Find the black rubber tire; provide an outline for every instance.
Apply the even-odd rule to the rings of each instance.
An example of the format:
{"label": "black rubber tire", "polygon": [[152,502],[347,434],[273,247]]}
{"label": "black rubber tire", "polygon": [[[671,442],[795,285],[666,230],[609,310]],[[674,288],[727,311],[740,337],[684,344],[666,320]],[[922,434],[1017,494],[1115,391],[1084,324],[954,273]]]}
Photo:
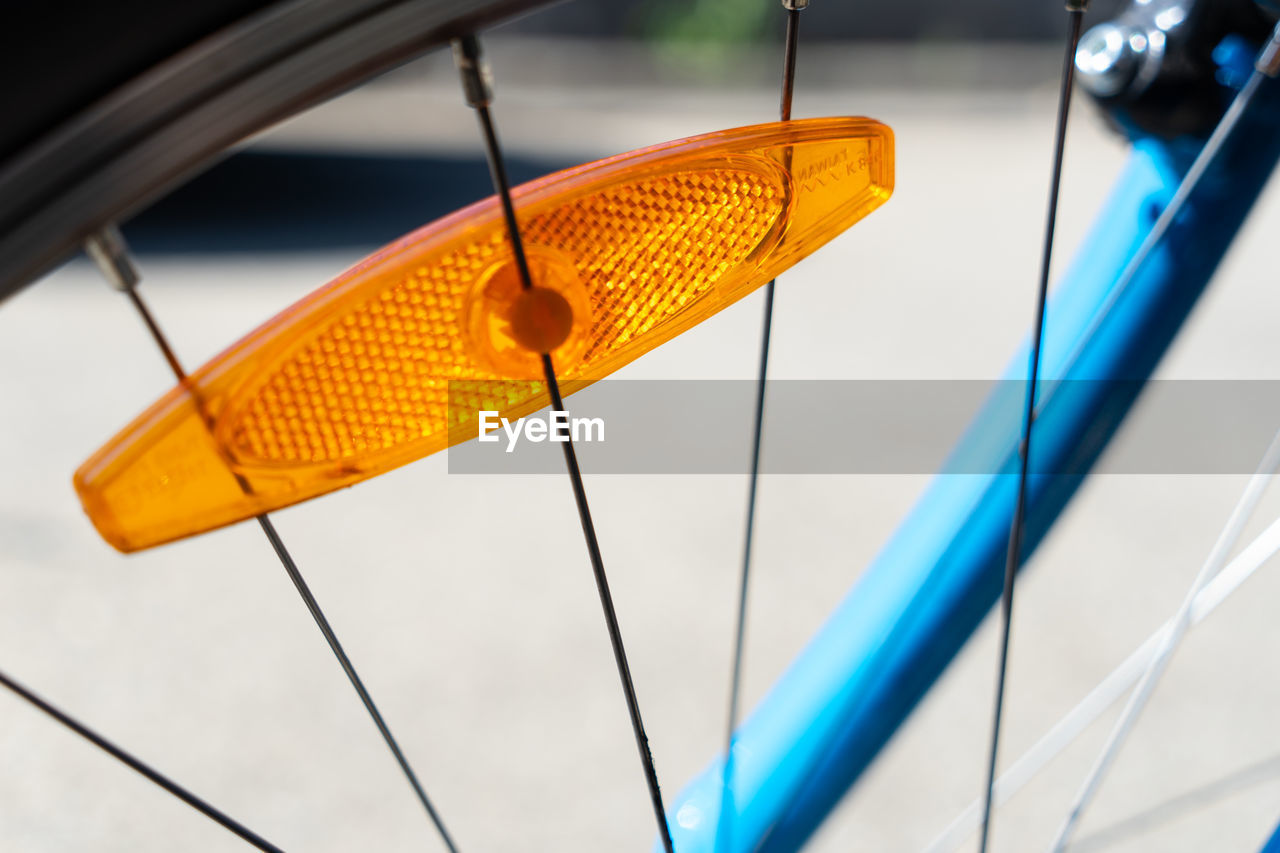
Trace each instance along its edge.
{"label": "black rubber tire", "polygon": [[155,0],[113,0],[107,3],[84,0],[64,0],[60,2],[22,2],[5,11],[4,27],[0,27],[0,79],[19,83],[0,87],[0,115],[7,117],[0,125],[0,163],[70,116],[80,112],[124,83],[214,32],[270,4],[274,0],[184,0],[178,3]]}
{"label": "black rubber tire", "polygon": [[263,128],[457,37],[557,0],[183,0],[118,0],[108,3],[68,0],[11,4],[0,31],[0,79],[18,83],[0,87],[0,302],[66,258],[99,228],[129,216],[216,161],[231,146]]}

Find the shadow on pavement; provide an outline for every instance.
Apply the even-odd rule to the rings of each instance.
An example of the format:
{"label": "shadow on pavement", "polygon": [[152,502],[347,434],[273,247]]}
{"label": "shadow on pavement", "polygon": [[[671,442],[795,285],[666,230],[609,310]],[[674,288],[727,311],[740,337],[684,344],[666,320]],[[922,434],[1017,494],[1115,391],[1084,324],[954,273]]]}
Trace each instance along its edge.
{"label": "shadow on pavement", "polygon": [[[345,154],[251,150],[235,154],[131,220],[124,229],[132,247],[141,254],[294,252],[351,248],[375,248],[491,193],[489,173],[483,158],[454,158],[435,156]],[[508,156],[510,177],[515,185],[568,166],[573,163]]]}

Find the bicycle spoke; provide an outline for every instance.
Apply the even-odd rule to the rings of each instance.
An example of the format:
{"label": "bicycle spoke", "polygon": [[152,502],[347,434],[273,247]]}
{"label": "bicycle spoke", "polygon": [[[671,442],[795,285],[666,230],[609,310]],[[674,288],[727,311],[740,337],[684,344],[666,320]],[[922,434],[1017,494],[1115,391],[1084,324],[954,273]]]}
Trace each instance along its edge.
{"label": "bicycle spoke", "polygon": [[1072,846],[1076,853],[1111,848],[1197,811],[1201,811],[1252,788],[1271,783],[1280,775],[1280,753],[1254,762],[1215,779],[1178,794],[1155,805],[1116,821],[1076,841]]}
{"label": "bicycle spoke", "polygon": [[1032,337],[1029,357],[1028,382],[1022,420],[1017,492],[1007,551],[1001,598],[1001,619],[997,679],[983,802],[983,812],[979,850],[986,853],[990,841],[992,801],[1004,700],[1016,577],[1020,564],[1028,485],[1032,430],[1040,365],[1040,351],[1044,329],[1050,268],[1064,155],[1066,131],[1075,71],[1074,59],[1081,32],[1084,13],[1089,0],[1067,0],[1069,28],[1061,82],[1049,199]]}
{"label": "bicycle spoke", "polygon": [[107,753],[177,798],[221,825],[258,849],[272,853],[281,853],[282,850],[213,806],[50,704],[12,679],[6,674],[0,671],[0,684],[45,714]]}
{"label": "bicycle spoke", "polygon": [[[449,851],[457,853],[457,848],[442,820],[338,639],[329,622],[310,590],[291,555],[267,514],[260,514],[256,519],[286,572],[400,768]],[[170,343],[137,290],[140,279],[122,236],[114,226],[109,226],[86,241],[86,249],[110,283],[129,297],[179,383],[185,384],[187,376]],[[235,480],[246,494],[253,492],[247,480],[235,473]]]}
{"label": "bicycle spoke", "polygon": [[[1005,771],[996,781],[994,807],[1000,806],[1017,793],[1107,710],[1137,683],[1165,644],[1176,626],[1176,619],[1170,619],[1149,637]],[[1280,552],[1280,519],[1276,519],[1219,572],[1204,583],[1195,594],[1187,615],[1187,629],[1201,623],[1262,566]],[[925,849],[929,853],[944,853],[958,848],[973,830],[979,827],[981,800],[976,800],[950,823]]]}
{"label": "bicycle spoke", "polygon": [[[1049,848],[1056,853],[1063,850],[1105,777],[1127,735],[1145,706],[1185,628],[1195,591],[1220,567],[1276,466],[1277,460],[1272,458],[1280,449],[1273,443],[1261,468],[1250,483],[1250,490],[1241,501],[1198,576],[1192,590],[1181,606],[1176,617],[1176,626],[1158,655],[1151,662],[1121,715],[1115,724],[1103,748],[1068,810],[1068,814]],[[1262,82],[1280,75],[1280,24],[1277,24],[1268,43],[1259,55],[1249,81],[1233,101],[1139,251],[1142,258],[1155,246],[1216,157]],[[1141,261],[1135,257],[1124,273],[1131,276]]]}
{"label": "bicycle spoke", "polygon": [[[744,537],[742,567],[740,572],[732,660],[720,805],[715,846],[717,850],[731,849],[733,798],[732,790],[735,734],[738,724],[749,583],[758,491],[769,354],[776,279],[765,284],[764,303],[747,504]],[[808,6],[808,0],[781,0],[787,13],[780,115],[783,122],[791,119],[798,40],[799,12]]]}
{"label": "bicycle spoke", "polygon": [[[666,818],[658,778],[642,720],[637,696],[631,675],[598,541],[573,443],[570,436],[563,436],[562,448],[617,668],[625,696],[631,723],[664,849],[669,853],[675,853]],[[483,63],[479,41],[473,34],[454,41],[453,48],[467,102],[476,112],[484,139],[487,159],[493,183],[502,205],[508,238],[516,263],[522,292],[532,292],[534,287],[513,205],[509,180],[490,109],[492,98],[488,69]],[[553,412],[565,411],[551,355],[545,351],[541,355],[542,369],[551,399]]]}
{"label": "bicycle spoke", "polygon": [[782,0],[782,5],[787,11],[784,56],[784,65],[779,115],[784,122],[791,119],[794,90],[798,39],[799,12],[808,7],[809,0]]}

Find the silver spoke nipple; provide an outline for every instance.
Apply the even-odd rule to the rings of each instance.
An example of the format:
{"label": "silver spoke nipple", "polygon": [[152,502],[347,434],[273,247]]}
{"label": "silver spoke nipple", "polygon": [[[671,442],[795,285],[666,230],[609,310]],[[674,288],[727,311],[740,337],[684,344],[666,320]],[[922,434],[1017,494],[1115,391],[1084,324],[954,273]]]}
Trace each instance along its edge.
{"label": "silver spoke nipple", "polygon": [[109,224],[85,240],[84,248],[112,287],[122,292],[132,291],[141,279],[130,259],[127,246],[121,233],[114,224]]}
{"label": "silver spoke nipple", "polygon": [[492,103],[492,76],[489,68],[482,56],[479,42],[473,34],[453,40],[452,44],[455,63],[460,73],[466,101],[472,108],[479,109],[487,107]]}
{"label": "silver spoke nipple", "polygon": [[782,0],[782,6],[789,11],[798,11],[807,8],[809,4],[809,0]]}

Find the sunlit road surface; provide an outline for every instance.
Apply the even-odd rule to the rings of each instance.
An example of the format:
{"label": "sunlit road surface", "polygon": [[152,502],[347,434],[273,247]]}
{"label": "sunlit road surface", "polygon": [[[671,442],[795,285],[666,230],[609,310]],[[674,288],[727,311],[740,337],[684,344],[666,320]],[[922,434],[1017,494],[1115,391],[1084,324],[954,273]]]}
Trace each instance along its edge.
{"label": "sunlit road surface", "polygon": [[[76,261],[0,308],[0,667],[291,851],[435,850],[433,833],[256,527],[248,524],[126,558],[99,541],[70,490],[71,472],[96,446],[172,384],[127,303]],[[276,515],[278,526],[464,851],[647,851],[654,829],[567,482],[560,476],[502,478],[451,476],[440,456]],[[1057,50],[875,53],[853,47],[802,60],[796,115],[867,114],[896,129],[899,188],[889,204],[779,282],[772,367],[774,378],[994,378],[1030,321],[1051,141]],[[1275,823],[1280,795],[1274,710],[1280,702],[1280,633],[1274,626],[1280,567],[1267,567],[1189,639],[1081,830],[1079,849],[1129,851],[1256,850]],[[1174,611],[1246,479],[1229,476],[1111,476],[1091,481],[1031,564],[1018,594],[1003,756],[1010,761]],[[588,477],[588,485],[657,764],[669,802],[721,745],[745,477]],[[728,84],[646,65],[628,77],[588,52],[578,70],[557,49],[495,41],[499,127],[512,153],[564,160],[590,158],[703,131],[770,120],[777,109],[769,53]],[[747,664],[747,706],[754,703],[850,585],[926,482],[916,476],[771,476],[763,482]],[[242,850],[239,841],[7,695],[0,697],[0,849],[20,851]],[[980,791],[989,721],[996,627],[990,619],[812,844],[814,851],[917,851]],[[358,250],[293,254],[142,257],[146,293],[186,363],[197,363],[359,258]],[[447,65],[436,61],[334,103],[261,139],[263,147],[479,156],[478,140]],[[1280,197],[1270,194],[1161,373],[1179,378],[1280,378],[1273,322],[1280,309],[1271,242],[1280,225]],[[757,294],[635,364],[624,375],[649,378],[750,378],[755,371],[761,302]],[[1110,714],[999,815],[995,850],[1036,851],[1047,844],[1113,718]],[[1124,155],[1083,100],[1069,142],[1059,246],[1075,245]],[[1280,514],[1280,496],[1267,498],[1250,532]]]}

